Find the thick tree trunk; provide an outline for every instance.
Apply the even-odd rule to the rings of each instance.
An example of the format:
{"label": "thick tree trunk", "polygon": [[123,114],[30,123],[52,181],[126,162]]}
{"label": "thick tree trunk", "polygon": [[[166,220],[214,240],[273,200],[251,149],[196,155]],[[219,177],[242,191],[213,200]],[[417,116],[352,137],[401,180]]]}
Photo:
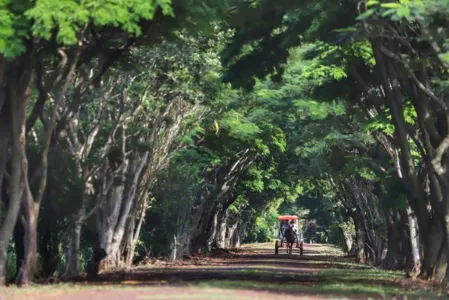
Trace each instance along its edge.
{"label": "thick tree trunk", "polygon": [[447,264],[447,254],[446,233],[445,224],[441,220],[433,219],[429,227],[428,237],[424,239],[423,245],[424,251],[424,255],[422,263],[422,272],[421,276],[428,279],[441,280],[445,276]]}
{"label": "thick tree trunk", "polygon": [[236,248],[240,246],[239,243],[239,236],[237,228],[238,228],[238,222],[235,222],[235,223],[231,225],[227,228],[226,235],[226,247],[229,248]]}
{"label": "thick tree trunk", "polygon": [[129,178],[124,185],[115,186],[107,192],[107,198],[101,206],[97,213],[97,231],[99,236],[100,246],[105,252],[106,256],[102,262],[102,269],[106,270],[113,268],[125,266],[125,259],[123,251],[129,252],[133,250],[123,246],[124,238],[128,223],[129,217],[138,212],[131,209],[137,209],[136,192],[141,178],[141,174],[148,161],[149,154],[147,151],[140,159],[136,158],[131,161],[126,169],[124,174],[128,174]]}
{"label": "thick tree trunk", "polygon": [[362,264],[366,263],[365,246],[365,240],[366,234],[364,226],[362,221],[356,216],[352,218],[354,222],[356,235],[355,236],[355,242],[356,256],[357,262]]}
{"label": "thick tree trunk", "polygon": [[125,225],[118,222],[121,212],[124,191],[125,187],[123,186],[116,186],[111,189],[106,197],[107,199],[97,213],[97,231],[99,238],[99,249],[103,249],[106,253],[106,257],[103,266],[105,269],[118,267],[120,263],[119,257],[121,238],[116,236],[116,231],[125,231]]}
{"label": "thick tree trunk", "polygon": [[398,212],[391,210],[386,212],[387,228],[388,241],[387,248],[387,254],[385,260],[383,261],[383,265],[385,268],[394,270],[403,269],[408,265],[410,258],[411,247],[410,246],[410,240],[408,234],[407,235],[408,228],[404,226],[406,222],[402,222],[401,217]]}
{"label": "thick tree trunk", "polygon": [[23,216],[19,215],[19,217],[16,223],[16,224],[13,235],[14,242],[14,246],[16,257],[16,269],[15,278],[17,278],[19,274],[20,269],[23,263],[25,254],[24,250],[25,248],[24,240],[25,236],[25,220]]}
{"label": "thick tree trunk", "polygon": [[235,248],[239,248],[241,244],[241,238],[239,233],[238,230],[236,230],[234,236],[232,240],[232,246],[230,247]]}
{"label": "thick tree trunk", "polygon": [[[196,253],[204,246],[200,243],[207,239],[201,235],[205,235],[205,232],[199,232],[198,229],[201,224],[205,220],[202,220],[203,212],[206,208],[206,205],[209,199],[209,193],[212,193],[206,189],[199,193],[198,202],[192,209],[192,212],[188,221],[186,239],[183,251],[183,254],[188,254],[188,255]],[[196,239],[197,240],[201,241],[196,243]]]}
{"label": "thick tree trunk", "polygon": [[345,250],[350,256],[352,250],[354,246],[354,239],[353,232],[351,232],[343,228],[341,228],[345,241]]}
{"label": "thick tree trunk", "polygon": [[227,248],[239,248],[240,246],[240,224],[237,220],[230,225],[227,230],[226,237],[226,242]]}
{"label": "thick tree trunk", "polygon": [[374,193],[374,187],[373,182],[362,178],[353,178],[349,180],[344,179],[340,186],[343,197],[343,202],[348,214],[354,222],[356,233],[355,241],[356,249],[356,256],[358,261],[362,263],[368,262],[372,264],[377,265],[381,263],[385,244],[383,228],[384,221],[384,217],[379,211],[379,202],[377,197]]}
{"label": "thick tree trunk", "polygon": [[135,217],[131,217],[127,224],[127,226],[124,240],[121,251],[123,258],[123,263],[124,267],[129,267],[132,263],[134,257],[135,245],[134,240],[135,224],[136,222]]}
{"label": "thick tree trunk", "polygon": [[82,223],[82,218],[84,214],[84,209],[81,208],[76,217],[74,222],[70,239],[70,243],[69,248],[67,254],[67,259],[66,268],[63,277],[68,279],[79,276],[81,271],[80,252],[80,246]]}
{"label": "thick tree trunk", "polygon": [[218,218],[217,228],[215,236],[215,246],[220,249],[224,249],[228,247],[227,242],[226,236],[228,229],[227,224],[228,214],[228,210],[226,209],[225,211],[221,213],[219,219]]}

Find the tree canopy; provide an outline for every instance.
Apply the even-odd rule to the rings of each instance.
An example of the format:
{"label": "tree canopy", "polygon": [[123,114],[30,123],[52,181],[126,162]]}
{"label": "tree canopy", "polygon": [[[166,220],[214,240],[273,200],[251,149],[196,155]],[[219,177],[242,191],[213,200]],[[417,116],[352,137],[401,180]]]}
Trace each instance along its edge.
{"label": "tree canopy", "polygon": [[155,0],[100,1],[96,0],[50,0],[22,1],[0,0],[0,217],[0,280],[27,284],[40,277],[60,276],[69,280],[84,271],[92,275],[104,270],[126,267],[153,256],[175,259],[212,249],[237,247],[240,243],[272,241],[278,233],[278,214],[299,215],[299,235],[306,240],[338,244],[360,262],[391,269],[410,269],[423,278],[442,280],[448,275],[449,199],[449,118],[447,81],[449,64],[448,29],[449,0],[286,1],[248,0],[237,1]]}

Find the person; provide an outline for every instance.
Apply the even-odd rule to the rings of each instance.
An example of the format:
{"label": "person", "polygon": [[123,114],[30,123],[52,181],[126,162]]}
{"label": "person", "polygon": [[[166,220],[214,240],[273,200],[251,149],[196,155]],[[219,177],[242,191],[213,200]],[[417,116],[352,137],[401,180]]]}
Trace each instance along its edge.
{"label": "person", "polygon": [[306,234],[307,232],[310,237],[309,242],[311,244],[313,244],[313,236],[315,232],[316,228],[315,229],[315,224],[312,222],[310,222],[307,228],[306,232]]}
{"label": "person", "polygon": [[297,225],[295,220],[291,220],[290,225],[295,232],[297,232]]}
{"label": "person", "polygon": [[288,221],[284,220],[281,221],[280,235],[283,237],[284,235],[284,233],[288,226]]}
{"label": "person", "polygon": [[299,235],[298,228],[296,220],[291,220],[290,225],[291,229],[292,228],[297,240],[299,241],[300,239]]}

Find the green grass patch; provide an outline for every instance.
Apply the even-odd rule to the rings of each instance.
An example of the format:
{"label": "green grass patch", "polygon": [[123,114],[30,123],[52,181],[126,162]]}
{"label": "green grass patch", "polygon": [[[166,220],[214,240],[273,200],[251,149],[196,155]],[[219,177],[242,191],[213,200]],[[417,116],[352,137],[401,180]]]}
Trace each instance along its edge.
{"label": "green grass patch", "polygon": [[303,260],[305,261],[300,261],[304,263],[304,264],[321,265],[336,265],[344,267],[356,268],[361,269],[376,269],[370,266],[356,263],[340,261],[328,261],[308,260]]}
{"label": "green grass patch", "polygon": [[347,281],[362,280],[392,280],[404,278],[404,274],[400,272],[396,272],[376,269],[352,270],[342,269],[326,269],[318,272],[318,275],[325,278],[329,280]]}
{"label": "green grass patch", "polygon": [[271,283],[252,281],[216,280],[218,281],[212,281],[202,282],[194,286],[202,288],[210,288],[254,290],[267,291],[275,293],[288,293],[301,295],[302,294],[311,295],[309,294],[332,296],[353,296],[362,295],[370,297],[381,298],[400,296],[406,296],[411,299],[434,299],[437,297],[435,293],[431,291],[414,291],[401,289],[396,287],[382,286],[352,283],[322,283],[310,285],[302,285],[289,282],[287,283]]}
{"label": "green grass patch", "polygon": [[257,268],[248,269],[234,270],[228,271],[225,273],[231,277],[234,275],[240,275],[245,276],[249,278],[252,277],[265,278],[274,277],[278,277],[289,278],[297,276],[315,276],[309,272],[301,272],[301,270],[295,271],[297,270],[287,271],[279,271],[279,269],[273,268],[263,268],[255,267]]}
{"label": "green grass patch", "polygon": [[[336,246],[332,245],[324,244],[314,244],[312,245],[313,253],[307,255],[314,256],[344,256],[345,252],[340,248]],[[307,247],[307,246],[308,245],[304,246]]]}

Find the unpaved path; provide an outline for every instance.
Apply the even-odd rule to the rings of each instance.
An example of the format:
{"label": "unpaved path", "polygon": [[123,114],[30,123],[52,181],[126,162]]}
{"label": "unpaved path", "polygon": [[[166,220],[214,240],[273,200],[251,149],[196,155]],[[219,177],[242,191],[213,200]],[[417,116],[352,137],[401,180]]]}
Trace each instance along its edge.
{"label": "unpaved path", "polygon": [[405,278],[402,273],[383,272],[353,263],[353,259],[343,256],[335,249],[321,245],[306,245],[304,255],[300,257],[299,253],[274,255],[273,244],[258,244],[244,247],[236,251],[215,253],[215,255],[189,258],[179,262],[169,263],[158,261],[148,261],[146,265],[120,272],[101,274],[98,278],[70,284],[39,286],[25,289],[8,289],[0,292],[0,300],[50,299],[65,300],[77,300],[92,299],[104,300],[187,299],[336,299],[427,299],[435,297],[433,293],[428,291],[431,287],[426,283]]}

